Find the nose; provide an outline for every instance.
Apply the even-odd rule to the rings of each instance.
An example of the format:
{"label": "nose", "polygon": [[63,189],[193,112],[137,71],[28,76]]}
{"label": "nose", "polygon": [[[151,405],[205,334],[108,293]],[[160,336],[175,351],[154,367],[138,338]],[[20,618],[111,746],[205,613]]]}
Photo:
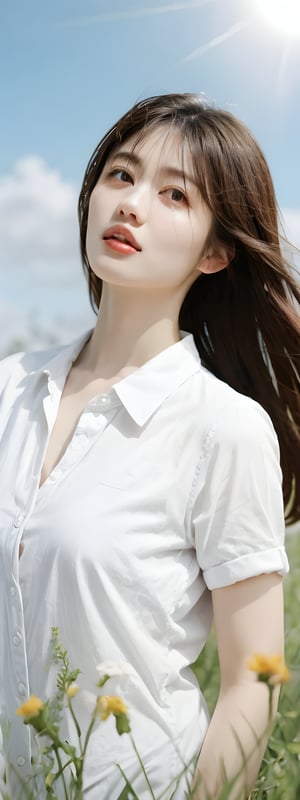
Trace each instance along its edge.
{"label": "nose", "polygon": [[150,189],[145,186],[134,184],[136,185],[129,184],[127,190],[123,189],[121,199],[117,211],[118,215],[123,218],[129,219],[136,224],[139,225],[143,224],[146,220],[149,212],[151,197]]}

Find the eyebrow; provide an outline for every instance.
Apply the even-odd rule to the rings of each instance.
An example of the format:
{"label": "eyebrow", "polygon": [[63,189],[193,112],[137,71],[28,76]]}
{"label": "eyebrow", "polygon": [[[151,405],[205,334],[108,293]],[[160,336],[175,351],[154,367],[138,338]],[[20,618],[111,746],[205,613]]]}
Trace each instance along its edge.
{"label": "eyebrow", "polygon": [[[184,181],[188,181],[193,184],[198,188],[196,181],[194,177],[185,173],[184,171],[172,166],[163,165],[160,169],[160,172],[169,176],[176,178],[180,178]],[[136,166],[142,166],[142,161],[138,155],[131,151],[122,151],[124,150],[113,153],[110,159],[112,161],[119,158],[123,159],[132,164]]]}

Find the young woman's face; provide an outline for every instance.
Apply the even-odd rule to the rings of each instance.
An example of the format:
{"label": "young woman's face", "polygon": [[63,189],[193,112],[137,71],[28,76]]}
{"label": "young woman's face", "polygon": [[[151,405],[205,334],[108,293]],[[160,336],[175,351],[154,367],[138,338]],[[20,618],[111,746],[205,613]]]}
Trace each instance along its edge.
{"label": "young woman's face", "polygon": [[180,287],[187,290],[198,276],[212,220],[211,214],[201,197],[193,178],[193,170],[190,156],[182,151],[181,137],[177,131],[168,134],[165,127],[160,127],[137,144],[135,135],[123,144],[111,155],[90,197],[86,247],[90,265],[97,277],[110,284],[143,289],[168,289]]}

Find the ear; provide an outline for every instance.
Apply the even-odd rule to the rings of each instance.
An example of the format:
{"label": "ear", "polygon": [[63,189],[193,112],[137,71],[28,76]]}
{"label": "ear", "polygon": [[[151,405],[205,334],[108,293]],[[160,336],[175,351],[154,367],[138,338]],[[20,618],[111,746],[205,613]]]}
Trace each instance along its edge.
{"label": "ear", "polygon": [[235,250],[233,245],[221,245],[221,244],[211,248],[205,256],[203,256],[196,269],[199,273],[211,274],[216,273],[228,267],[235,254]]}

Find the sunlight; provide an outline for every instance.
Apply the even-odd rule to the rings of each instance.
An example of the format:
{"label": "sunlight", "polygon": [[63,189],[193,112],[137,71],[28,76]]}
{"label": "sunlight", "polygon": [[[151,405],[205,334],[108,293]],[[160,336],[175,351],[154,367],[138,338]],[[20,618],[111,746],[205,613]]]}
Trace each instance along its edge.
{"label": "sunlight", "polygon": [[279,29],[286,33],[296,36],[300,36],[300,4],[299,0],[256,0],[256,3],[260,10],[271,23]]}

